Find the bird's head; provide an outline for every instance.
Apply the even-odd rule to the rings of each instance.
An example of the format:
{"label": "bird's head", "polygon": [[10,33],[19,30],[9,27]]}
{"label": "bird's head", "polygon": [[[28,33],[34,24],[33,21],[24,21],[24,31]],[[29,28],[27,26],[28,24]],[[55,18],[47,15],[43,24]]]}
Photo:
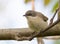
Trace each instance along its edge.
{"label": "bird's head", "polygon": [[24,16],[28,19],[29,18],[34,18],[34,19],[38,17],[39,18],[40,18],[45,21],[49,20],[48,19],[47,17],[42,14],[42,13],[31,10],[30,10],[25,13],[26,14],[22,16]]}
{"label": "bird's head", "polygon": [[26,17],[30,16],[35,17],[36,16],[36,12],[32,10],[30,10],[26,12],[25,15],[22,15]]}

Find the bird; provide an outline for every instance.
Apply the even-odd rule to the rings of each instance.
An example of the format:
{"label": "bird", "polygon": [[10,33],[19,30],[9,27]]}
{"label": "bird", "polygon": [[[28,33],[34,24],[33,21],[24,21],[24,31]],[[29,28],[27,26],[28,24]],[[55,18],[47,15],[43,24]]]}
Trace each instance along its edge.
{"label": "bird", "polygon": [[[35,32],[38,32],[45,29],[48,25],[47,20],[49,19],[40,12],[38,12],[33,10],[29,10],[24,14],[26,15],[22,15],[26,17],[29,28]],[[40,41],[43,42],[41,40],[43,39],[41,37],[37,37],[38,43],[39,44],[41,43],[39,43]]]}

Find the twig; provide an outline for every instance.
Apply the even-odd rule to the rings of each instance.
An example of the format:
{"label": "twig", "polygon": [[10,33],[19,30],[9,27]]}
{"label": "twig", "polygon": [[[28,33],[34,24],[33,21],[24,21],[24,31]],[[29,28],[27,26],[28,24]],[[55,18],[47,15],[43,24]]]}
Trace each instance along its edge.
{"label": "twig", "polygon": [[50,21],[50,24],[49,25],[53,24],[53,20],[56,15],[56,14],[59,10],[59,8],[57,9],[56,10],[53,16]]}

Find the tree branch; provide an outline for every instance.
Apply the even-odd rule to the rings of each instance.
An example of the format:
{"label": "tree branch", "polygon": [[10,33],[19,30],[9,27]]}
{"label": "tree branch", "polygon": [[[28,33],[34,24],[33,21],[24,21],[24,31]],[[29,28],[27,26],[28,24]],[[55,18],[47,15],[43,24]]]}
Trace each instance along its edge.
{"label": "tree branch", "polygon": [[12,28],[10,29],[0,29],[0,40],[27,40],[33,32],[33,31],[27,28]]}
{"label": "tree branch", "polygon": [[35,32],[32,30],[28,28],[16,28],[4,29],[0,29],[0,40],[16,40],[20,41],[25,40],[31,40],[31,37],[33,39],[35,37],[43,37],[50,36],[54,36],[58,35],[59,37],[60,33],[60,25],[59,27],[60,22],[59,24],[60,20],[57,20],[56,22],[49,26],[45,29],[39,32],[40,33]]}
{"label": "tree branch", "polygon": [[[15,28],[11,28],[11,29],[0,29],[0,40],[19,40],[19,41],[22,41],[22,40],[30,40],[31,37],[37,33],[28,28],[17,28],[15,29]],[[56,36],[57,35],[59,36],[60,35],[60,28],[57,28],[60,27],[60,26],[58,26],[59,23],[60,22],[60,20],[58,20],[50,26],[47,27],[46,30],[41,31],[42,33],[39,34],[40,34],[34,37],[46,37],[46,36]],[[57,24],[58,23],[58,24]],[[56,24],[57,24],[57,25]],[[55,26],[54,25],[55,25]],[[54,26],[54,27],[53,27]],[[49,29],[49,30],[48,29]],[[58,30],[57,30],[58,29]]]}

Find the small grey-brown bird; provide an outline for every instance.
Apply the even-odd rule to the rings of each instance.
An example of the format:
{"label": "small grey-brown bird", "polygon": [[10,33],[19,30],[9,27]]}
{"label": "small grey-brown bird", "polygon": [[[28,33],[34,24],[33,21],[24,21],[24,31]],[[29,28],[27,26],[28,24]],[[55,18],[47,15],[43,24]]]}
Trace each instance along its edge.
{"label": "small grey-brown bird", "polygon": [[[47,20],[49,19],[41,13],[36,11],[30,10],[26,12],[24,16],[27,18],[27,23],[28,21],[29,28],[36,32],[40,32],[38,31],[45,29],[48,25]],[[38,39],[37,37],[38,43],[39,44],[41,44],[39,42],[41,41],[42,43],[41,39],[42,39],[40,36]]]}

